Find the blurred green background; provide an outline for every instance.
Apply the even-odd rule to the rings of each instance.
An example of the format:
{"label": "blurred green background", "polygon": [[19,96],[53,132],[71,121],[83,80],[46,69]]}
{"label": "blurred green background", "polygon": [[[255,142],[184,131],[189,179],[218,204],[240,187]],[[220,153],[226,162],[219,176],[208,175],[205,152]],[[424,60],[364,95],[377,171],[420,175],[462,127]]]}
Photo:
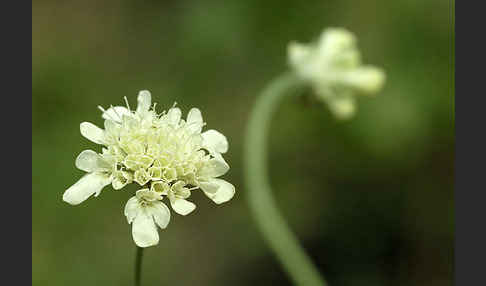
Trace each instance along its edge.
{"label": "blurred green background", "polygon": [[374,98],[360,98],[357,116],[349,122],[337,122],[323,106],[306,97],[285,99],[274,119],[270,141],[271,179],[279,206],[312,258],[332,285],[453,285],[454,199],[454,83],[452,3],[438,0],[304,1],[99,1],[32,1],[32,52],[32,141],[32,273],[33,285],[132,285],[135,248],[123,211],[125,203],[135,190],[135,186],[117,192],[108,187],[99,196],[73,208],[61,200],[63,192],[84,174],[75,168],[74,159],[83,149],[99,149],[79,134],[79,122],[89,121],[101,126],[102,122],[97,106],[122,105],[125,95],[135,107],[137,91],[148,88],[159,107],[170,108],[175,100],[185,113],[193,106],[200,108],[209,127],[222,131],[230,140],[230,151],[225,157],[232,168],[224,178],[236,185],[237,193],[231,202],[218,207],[200,193],[192,193],[198,207],[193,214],[183,217],[174,213],[168,228],[160,233],[160,244],[144,252],[143,285],[291,285],[289,280],[262,240],[247,206],[242,175],[242,142],[248,116],[258,94],[267,83],[286,69],[286,44],[292,40],[307,42],[316,37],[324,27],[344,26],[357,34],[365,63],[385,67],[388,80],[383,91]]}

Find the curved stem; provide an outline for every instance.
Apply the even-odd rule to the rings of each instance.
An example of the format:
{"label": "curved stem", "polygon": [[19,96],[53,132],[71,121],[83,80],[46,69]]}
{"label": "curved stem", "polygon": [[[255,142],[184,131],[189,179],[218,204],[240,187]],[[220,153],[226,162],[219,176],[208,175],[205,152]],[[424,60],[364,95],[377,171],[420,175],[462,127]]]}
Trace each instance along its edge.
{"label": "curved stem", "polygon": [[327,285],[301,246],[298,240],[279,211],[273,198],[271,188],[268,180],[267,165],[267,136],[271,118],[279,102],[284,96],[294,94],[303,87],[302,81],[292,74],[284,74],[272,82],[260,95],[251,114],[246,136],[244,155],[246,189],[247,189],[250,208],[265,239],[293,281],[297,285]]}
{"label": "curved stem", "polygon": [[137,246],[136,256],[135,265],[135,286],[140,286],[141,284],[141,266],[142,266],[143,250],[145,249]]}

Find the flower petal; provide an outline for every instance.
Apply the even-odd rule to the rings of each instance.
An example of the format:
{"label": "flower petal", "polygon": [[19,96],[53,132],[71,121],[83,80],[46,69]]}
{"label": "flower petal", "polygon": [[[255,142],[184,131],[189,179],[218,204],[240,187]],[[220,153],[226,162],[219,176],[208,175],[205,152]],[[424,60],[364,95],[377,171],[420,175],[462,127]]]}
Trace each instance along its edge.
{"label": "flower petal", "polygon": [[82,122],[80,125],[80,131],[83,136],[89,140],[95,143],[99,144],[103,144],[104,142],[104,133],[103,129],[100,128],[93,124],[89,122]]}
{"label": "flower petal", "polygon": [[291,65],[297,68],[301,68],[307,64],[308,64],[309,59],[312,52],[311,48],[306,45],[294,42],[291,42],[288,46],[287,50],[288,58],[290,65]]}
{"label": "flower petal", "polygon": [[168,191],[170,188],[170,187],[166,182],[160,181],[152,181],[151,186],[151,191],[154,192],[160,193],[162,195],[167,195]]}
{"label": "flower petal", "polygon": [[362,92],[366,94],[372,94],[376,93],[383,87],[385,80],[385,74],[383,70],[379,68],[371,66],[364,66],[355,69],[346,73],[342,80],[346,83],[354,87]]}
{"label": "flower petal", "polygon": [[225,174],[230,168],[228,164],[225,161],[222,156],[217,153],[215,153],[216,157],[213,158],[208,161],[201,171],[201,176],[208,178],[211,178],[218,177]]}
{"label": "flower petal", "polygon": [[192,108],[189,112],[187,116],[187,125],[189,129],[195,133],[200,133],[202,129],[203,125],[203,120],[202,115],[200,110],[196,108]]}
{"label": "flower petal", "polygon": [[149,202],[153,202],[158,200],[162,200],[163,198],[161,193],[150,190],[147,188],[143,189],[141,189],[137,191],[136,192],[136,197],[141,200],[143,200]]}
{"label": "flower petal", "polygon": [[139,92],[137,99],[137,107],[136,112],[139,113],[147,112],[150,108],[151,102],[151,95],[149,91],[147,90],[143,90]]}
{"label": "flower petal", "polygon": [[151,215],[147,213],[145,209],[141,209],[138,214],[134,219],[132,223],[132,235],[133,239],[137,246],[142,247],[147,247],[152,246],[158,244],[159,240],[159,236],[153,219]]}
{"label": "flower petal", "polygon": [[106,119],[104,122],[105,133],[106,132],[110,134],[110,135],[114,136],[118,135],[120,128],[120,124],[110,119]]}
{"label": "flower petal", "polygon": [[165,229],[167,226],[170,220],[170,212],[169,208],[162,202],[158,201],[151,204],[153,205],[150,208],[150,212],[155,222],[160,228]]}
{"label": "flower petal", "polygon": [[86,172],[94,172],[106,169],[110,166],[105,162],[104,162],[101,156],[94,151],[90,150],[83,150],[77,157],[75,163],[75,165],[77,168]]}
{"label": "flower petal", "polygon": [[64,192],[62,200],[72,205],[77,205],[89,198],[93,193],[96,197],[99,194],[103,187],[111,183],[111,178],[101,173],[94,172],[85,175],[73,185]]}
{"label": "flower petal", "polygon": [[139,201],[138,201],[137,197],[134,196],[128,200],[125,206],[124,213],[127,219],[128,224],[132,223],[132,222],[137,215],[140,209]]}
{"label": "flower petal", "polygon": [[112,182],[112,186],[115,190],[119,190],[123,188],[125,186],[133,181],[133,175],[130,173],[126,171],[117,170],[119,171],[116,171],[112,172],[113,181]]}
{"label": "flower petal", "polygon": [[345,120],[351,118],[356,112],[356,101],[354,97],[346,95],[341,95],[343,96],[336,97],[332,97],[326,100],[330,110],[334,113],[335,116],[339,119]]}
{"label": "flower petal", "polygon": [[204,192],[212,194],[216,193],[220,185],[214,182],[201,182],[200,181],[199,186]]}
{"label": "flower petal", "polygon": [[221,179],[214,179],[210,181],[219,185],[219,187],[215,193],[206,192],[203,188],[203,190],[206,195],[207,196],[217,204],[220,204],[228,201],[234,196],[235,192],[235,188],[233,185],[226,181]]}
{"label": "flower petal", "polygon": [[215,130],[210,129],[212,130],[208,130],[201,134],[203,138],[203,146],[207,148],[215,151],[221,153],[226,153],[228,149],[228,142],[225,136],[221,133]]}
{"label": "flower petal", "polygon": [[103,111],[102,118],[104,119],[108,119],[112,120],[116,122],[121,122],[124,115],[129,116],[131,115],[131,113],[126,107],[122,106],[113,106],[115,107],[111,107],[104,112]]}
{"label": "flower petal", "polygon": [[169,109],[167,116],[168,122],[173,125],[177,125],[179,122],[181,118],[182,113],[180,109],[176,107]]}
{"label": "flower petal", "polygon": [[184,199],[178,198],[174,198],[170,200],[171,205],[173,210],[177,213],[184,216],[190,213],[195,210],[196,206],[195,204],[191,202]]}

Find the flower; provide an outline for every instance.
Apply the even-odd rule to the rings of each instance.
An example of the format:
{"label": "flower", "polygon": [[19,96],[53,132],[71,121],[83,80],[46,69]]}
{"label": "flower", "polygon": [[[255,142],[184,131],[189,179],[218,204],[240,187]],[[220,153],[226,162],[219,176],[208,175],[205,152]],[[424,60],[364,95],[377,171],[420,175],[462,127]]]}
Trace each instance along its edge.
{"label": "flower", "polygon": [[170,219],[166,206],[161,201],[164,196],[168,197],[172,210],[181,215],[186,215],[195,210],[196,205],[188,200],[193,190],[201,189],[205,195],[218,204],[229,201],[235,195],[235,187],[228,182],[219,178],[229,170],[229,166],[222,156],[228,149],[228,141],[224,135],[213,129],[201,132],[205,124],[199,109],[192,108],[184,121],[180,108],[175,106],[159,114],[155,110],[155,104],[151,106],[151,94],[147,91],[140,91],[137,98],[137,109],[132,111],[125,97],[126,106],[112,106],[106,110],[100,107],[104,121],[104,130],[89,122],[80,123],[80,132],[86,139],[103,146],[100,154],[90,150],[82,151],[76,159],[76,167],[88,173],[64,192],[63,200],[72,205],[78,205],[93,195],[98,196],[103,188],[110,184],[116,191],[133,182],[142,188],[126,203],[125,212],[128,222],[133,224],[132,231],[135,243],[142,248],[157,244],[158,236],[154,222],[162,228],[166,227]]}
{"label": "flower", "polygon": [[148,189],[142,189],[137,191],[135,196],[129,199],[125,207],[124,213],[129,224],[132,224],[132,234],[134,242],[140,247],[148,247],[158,244],[159,236],[157,231],[156,224],[162,229],[166,228],[170,220],[170,212],[167,206],[162,201],[162,194]]}
{"label": "flower", "polygon": [[382,69],[372,66],[362,66],[360,53],[356,46],[356,39],[354,35],[345,29],[341,28],[330,28],[323,31],[318,41],[307,45],[291,42],[288,47],[288,57],[289,63],[299,77],[311,84],[319,98],[323,100],[337,117],[343,119],[350,118],[355,112],[356,107],[355,98],[355,94],[359,93],[364,94],[375,94],[384,86],[385,74]]}
{"label": "flower", "polygon": [[76,205],[82,202],[94,194],[95,197],[98,196],[103,188],[111,183],[114,183],[114,165],[110,165],[110,158],[103,158],[103,154],[102,156],[91,150],[85,150],[80,153],[76,159],[75,164],[77,168],[88,173],[72,186],[66,190],[63,196],[63,200],[73,205]]}

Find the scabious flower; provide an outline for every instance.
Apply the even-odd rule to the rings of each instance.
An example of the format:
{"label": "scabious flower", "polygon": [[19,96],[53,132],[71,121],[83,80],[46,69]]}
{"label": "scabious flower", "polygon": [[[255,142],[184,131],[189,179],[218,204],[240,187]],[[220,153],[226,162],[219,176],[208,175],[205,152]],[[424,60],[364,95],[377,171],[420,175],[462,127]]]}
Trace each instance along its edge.
{"label": "scabious flower", "polygon": [[100,107],[104,121],[104,130],[91,123],[83,122],[80,126],[81,134],[89,140],[103,146],[101,154],[91,150],[82,151],[76,159],[75,166],[88,173],[64,192],[63,200],[72,205],[78,205],[93,195],[98,196],[104,187],[111,184],[114,190],[119,190],[131,183],[138,184],[141,188],[126,204],[124,213],[132,227],[133,239],[138,246],[145,247],[156,245],[159,239],[156,225],[163,229],[170,221],[170,211],[162,201],[166,196],[172,208],[177,214],[186,215],[194,211],[196,205],[188,200],[192,191],[200,189],[215,203],[220,204],[229,201],[236,191],[233,185],[219,178],[230,169],[222,155],[228,151],[228,142],[225,136],[216,130],[202,131],[204,124],[200,110],[194,107],[190,110],[185,120],[181,118],[182,114],[181,110],[175,106],[159,114],[155,110],[155,104],[151,106],[151,94],[147,91],[140,91],[137,98],[138,104],[136,110],[131,110],[126,98],[126,106],[113,106],[106,110]]}
{"label": "scabious flower", "polygon": [[355,98],[355,94],[373,94],[378,92],[383,86],[385,79],[385,75],[382,69],[372,66],[362,65],[360,53],[356,46],[356,39],[354,35],[345,29],[341,28],[328,28],[322,32],[321,36],[316,42],[307,45],[293,42],[288,45],[288,60],[290,65],[299,77],[311,84],[317,95],[321,99],[327,104],[332,112],[339,118],[343,119],[350,118],[355,112],[356,107]]}

